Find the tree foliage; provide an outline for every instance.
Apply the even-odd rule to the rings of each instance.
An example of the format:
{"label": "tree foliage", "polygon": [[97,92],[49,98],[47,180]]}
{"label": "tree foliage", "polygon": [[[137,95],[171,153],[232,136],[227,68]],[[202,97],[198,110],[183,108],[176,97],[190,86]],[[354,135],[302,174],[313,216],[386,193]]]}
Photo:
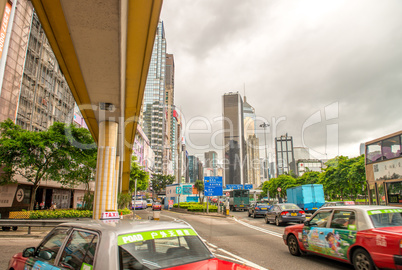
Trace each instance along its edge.
{"label": "tree foliage", "polygon": [[201,199],[201,193],[203,193],[204,189],[204,182],[201,180],[196,180],[196,182],[194,184],[194,188],[197,189],[197,194],[198,192],[199,201],[200,199],[202,204],[203,203],[204,197],[204,195]]}
{"label": "tree foliage", "polygon": [[152,174],[151,185],[152,189],[155,194],[158,194],[162,191],[161,190],[165,189],[167,185],[173,184],[174,180],[175,180],[174,176],[170,175],[156,174]]}
{"label": "tree foliage", "polygon": [[136,157],[132,155],[131,162],[130,174],[129,183],[129,188],[132,193],[135,192],[135,180],[137,180],[137,191],[141,190],[142,191],[146,190],[148,188],[149,184],[149,173],[143,170],[143,169],[136,161]]}
{"label": "tree foliage", "polygon": [[3,166],[4,173],[1,178],[1,184],[6,184],[15,181],[14,176],[18,175],[23,177],[29,182],[33,184],[33,188],[30,205],[32,211],[35,202],[36,192],[42,180],[51,180],[59,182],[65,185],[73,185],[77,183],[74,177],[69,178],[68,174],[75,175],[71,171],[79,172],[82,160],[91,155],[85,151],[93,152],[96,148],[94,144],[88,144],[88,138],[83,130],[72,125],[68,126],[66,124],[55,122],[48,130],[36,132],[23,130],[9,119],[0,124],[0,162]]}
{"label": "tree foliage", "polygon": [[[366,183],[364,155],[353,158],[349,158],[342,155],[330,160],[324,165],[328,166],[321,172],[307,171],[300,177],[296,178],[289,175],[281,175],[277,178],[273,178],[269,181],[264,182],[263,187],[263,193],[269,192],[270,196],[274,197],[279,194],[282,198],[286,197],[286,189],[296,186],[308,184],[322,184],[324,188],[324,194],[328,200],[341,200],[348,198],[355,200],[360,195],[365,195],[366,193],[365,187]],[[278,187],[281,187],[281,192],[277,192]]]}

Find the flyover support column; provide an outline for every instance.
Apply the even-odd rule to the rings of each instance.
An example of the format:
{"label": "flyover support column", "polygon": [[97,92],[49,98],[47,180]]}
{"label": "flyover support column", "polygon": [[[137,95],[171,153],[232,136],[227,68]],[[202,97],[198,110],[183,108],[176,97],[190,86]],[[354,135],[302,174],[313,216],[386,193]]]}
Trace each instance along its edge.
{"label": "flyover support column", "polygon": [[116,176],[116,160],[117,141],[118,123],[109,121],[99,122],[99,138],[98,143],[97,164],[95,184],[94,204],[93,211],[93,219],[100,220],[102,212],[111,211],[117,211],[117,202],[116,191],[118,184]]}

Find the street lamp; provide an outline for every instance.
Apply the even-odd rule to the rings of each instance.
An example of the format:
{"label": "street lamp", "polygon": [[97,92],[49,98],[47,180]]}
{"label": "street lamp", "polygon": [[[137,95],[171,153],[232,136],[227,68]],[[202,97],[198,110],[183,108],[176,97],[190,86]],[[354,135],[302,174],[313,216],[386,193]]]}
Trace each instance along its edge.
{"label": "street lamp", "polygon": [[[270,124],[265,122],[259,126],[264,128],[264,132],[265,148],[265,162],[267,177],[267,181],[269,181],[269,174],[267,160],[268,162],[267,153],[267,149],[266,132],[266,128],[270,126]],[[269,201],[269,191],[267,192],[268,198]]]}

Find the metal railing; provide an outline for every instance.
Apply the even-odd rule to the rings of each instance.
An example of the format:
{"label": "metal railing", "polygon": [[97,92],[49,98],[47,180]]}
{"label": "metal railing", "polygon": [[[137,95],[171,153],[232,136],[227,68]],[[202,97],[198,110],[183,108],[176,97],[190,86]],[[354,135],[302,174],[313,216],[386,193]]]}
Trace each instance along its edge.
{"label": "metal railing", "polygon": [[31,234],[31,227],[54,227],[58,225],[63,223],[76,221],[81,220],[87,220],[85,219],[73,219],[65,220],[67,219],[59,220],[29,220],[25,220],[5,219],[0,219],[0,227],[28,227],[28,234]]}

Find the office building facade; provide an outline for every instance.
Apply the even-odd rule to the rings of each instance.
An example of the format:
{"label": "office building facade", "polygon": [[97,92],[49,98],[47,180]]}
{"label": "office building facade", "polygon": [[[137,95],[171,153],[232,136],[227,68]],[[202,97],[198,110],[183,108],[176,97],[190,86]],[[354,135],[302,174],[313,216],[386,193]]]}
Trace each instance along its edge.
{"label": "office building facade", "polygon": [[246,145],[244,137],[243,101],[239,93],[233,93],[231,92],[223,95],[223,114],[224,118],[223,120],[224,136],[223,140],[224,144],[224,150],[223,154],[224,158],[225,176],[225,184],[244,184],[248,183],[247,178],[247,156]]}
{"label": "office building facade", "polygon": [[292,137],[287,134],[276,138],[275,139],[276,161],[276,168],[277,176],[284,174],[291,174],[291,170],[295,175],[297,173],[296,168],[295,159],[294,161],[293,141]]}
{"label": "office building facade", "polygon": [[151,146],[155,153],[155,173],[162,173],[163,167],[163,160],[164,148],[166,145],[166,139],[165,135],[167,118],[165,108],[166,101],[165,98],[165,87],[166,83],[165,79],[166,59],[166,42],[163,22],[159,22],[154,43],[145,89],[144,93],[143,108],[143,129],[147,137],[149,138]]}

